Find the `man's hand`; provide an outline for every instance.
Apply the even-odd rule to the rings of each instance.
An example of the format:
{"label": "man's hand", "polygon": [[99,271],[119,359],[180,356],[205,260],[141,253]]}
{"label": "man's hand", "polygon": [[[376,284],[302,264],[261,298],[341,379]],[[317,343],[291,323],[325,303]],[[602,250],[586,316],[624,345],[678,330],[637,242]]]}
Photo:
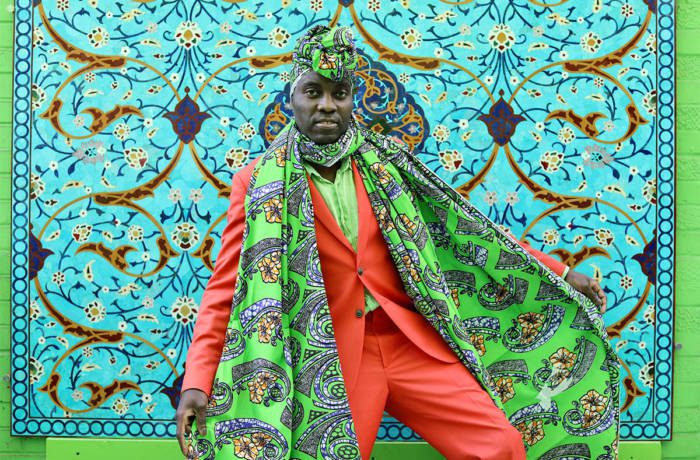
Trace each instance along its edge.
{"label": "man's hand", "polygon": [[570,270],[565,279],[570,285],[590,299],[595,305],[597,305],[603,314],[606,310],[606,295],[599,283],[595,280],[587,275]]}
{"label": "man's hand", "polygon": [[206,435],[206,409],[208,402],[208,397],[203,391],[196,389],[188,389],[182,393],[176,413],[177,428],[176,435],[183,455],[188,458],[194,458],[187,444],[186,436],[191,435],[192,424],[196,417],[199,435],[203,436]]}

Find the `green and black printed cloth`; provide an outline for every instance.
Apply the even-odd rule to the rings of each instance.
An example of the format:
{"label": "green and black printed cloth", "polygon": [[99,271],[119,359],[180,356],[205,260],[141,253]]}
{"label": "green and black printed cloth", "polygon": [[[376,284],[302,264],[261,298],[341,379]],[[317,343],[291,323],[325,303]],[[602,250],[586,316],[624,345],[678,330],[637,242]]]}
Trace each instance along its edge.
{"label": "green and black printed cloth", "polygon": [[[590,301],[537,261],[404,148],[390,138],[352,126],[352,137],[344,136],[333,151],[350,156],[359,169],[375,215],[404,286],[416,308],[439,333],[521,433],[530,459],[616,459],[619,417],[619,370],[617,358],[607,341],[601,315]],[[293,123],[278,136],[256,165],[246,197],[246,227],[230,321],[207,417],[207,436],[196,443],[200,459],[359,459],[359,451],[343,382],[314,231],[314,211],[303,163],[307,147]]]}

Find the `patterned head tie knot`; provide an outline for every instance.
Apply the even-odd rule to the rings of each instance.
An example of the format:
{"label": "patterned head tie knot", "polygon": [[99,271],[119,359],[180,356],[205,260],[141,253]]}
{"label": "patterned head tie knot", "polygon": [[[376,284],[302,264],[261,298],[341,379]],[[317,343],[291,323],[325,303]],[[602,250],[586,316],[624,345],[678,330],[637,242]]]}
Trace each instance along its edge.
{"label": "patterned head tie knot", "polygon": [[292,94],[301,76],[310,71],[314,71],[327,78],[334,81],[341,81],[348,79],[353,87],[353,75],[358,63],[356,50],[351,29],[346,26],[336,26],[331,28],[320,25],[311,28],[304,36],[300,38],[293,53],[291,76],[290,96]]}

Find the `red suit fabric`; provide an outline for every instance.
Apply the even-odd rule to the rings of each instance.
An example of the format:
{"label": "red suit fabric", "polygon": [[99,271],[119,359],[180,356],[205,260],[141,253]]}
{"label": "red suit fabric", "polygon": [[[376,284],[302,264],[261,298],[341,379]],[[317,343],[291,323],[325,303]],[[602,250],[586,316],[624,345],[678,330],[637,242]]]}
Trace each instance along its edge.
{"label": "red suit fabric", "polygon": [[[352,247],[310,180],[310,191],[315,213],[315,225],[319,254],[340,362],[355,424],[363,427],[357,431],[364,457],[368,458],[367,445],[370,450],[376,434],[376,427],[365,433],[364,425],[375,425],[376,413],[367,424],[359,423],[361,405],[358,401],[368,399],[364,379],[361,388],[357,388],[359,375],[376,372],[366,366],[369,358],[381,349],[381,340],[369,339],[373,332],[366,334],[366,317],[370,317],[370,323],[384,323],[386,318],[395,326],[394,337],[408,338],[411,345],[436,365],[450,367],[452,373],[468,374],[461,380],[470,381],[483,396],[479,403],[472,401],[472,407],[481,410],[494,410],[505,418],[456,357],[439,335],[413,308],[411,300],[406,294],[385,243],[369,202],[367,193],[357,170],[353,165],[358,205],[359,220],[357,252]],[[209,395],[220,357],[231,308],[245,221],[244,201],[255,161],[234,175],[227,217],[228,221],[221,238],[221,248],[216,258],[216,266],[201,301],[193,339],[188,352],[182,390],[197,388]],[[566,265],[520,242],[527,250],[556,273],[560,275],[565,271]],[[365,287],[380,304],[378,311],[365,315],[364,292]],[[429,432],[419,433],[426,439],[443,436],[446,427],[438,423],[427,423]],[[417,386],[428,369],[420,369],[414,379]],[[486,455],[477,457],[462,456],[449,458],[504,458]],[[432,408],[438,410],[440,406],[436,400]],[[473,422],[473,414],[463,414]],[[432,405],[424,400],[422,404],[428,406]],[[428,412],[431,407],[423,407]]]}
{"label": "red suit fabric", "polygon": [[358,373],[358,383],[348,397],[362,459],[369,459],[384,410],[411,428],[449,460],[525,460],[525,451],[521,435],[508,421],[504,413],[498,408],[465,366],[454,356],[451,362],[439,361],[419,348],[402,333],[381,307],[367,315],[361,360]]}

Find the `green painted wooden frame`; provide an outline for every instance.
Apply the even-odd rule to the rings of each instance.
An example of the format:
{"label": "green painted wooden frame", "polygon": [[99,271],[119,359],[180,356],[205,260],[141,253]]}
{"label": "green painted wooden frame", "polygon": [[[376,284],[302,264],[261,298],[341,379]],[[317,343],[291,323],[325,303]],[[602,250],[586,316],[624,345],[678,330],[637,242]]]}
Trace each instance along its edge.
{"label": "green painted wooden frame", "polygon": [[[176,440],[146,440],[94,438],[90,439],[80,438],[47,438],[46,445],[46,460],[85,460],[89,459],[110,460],[170,460],[182,458]],[[370,460],[440,460],[444,458],[425,442],[378,442],[375,446]],[[619,460],[658,460],[662,459],[661,442],[621,442]]]}

